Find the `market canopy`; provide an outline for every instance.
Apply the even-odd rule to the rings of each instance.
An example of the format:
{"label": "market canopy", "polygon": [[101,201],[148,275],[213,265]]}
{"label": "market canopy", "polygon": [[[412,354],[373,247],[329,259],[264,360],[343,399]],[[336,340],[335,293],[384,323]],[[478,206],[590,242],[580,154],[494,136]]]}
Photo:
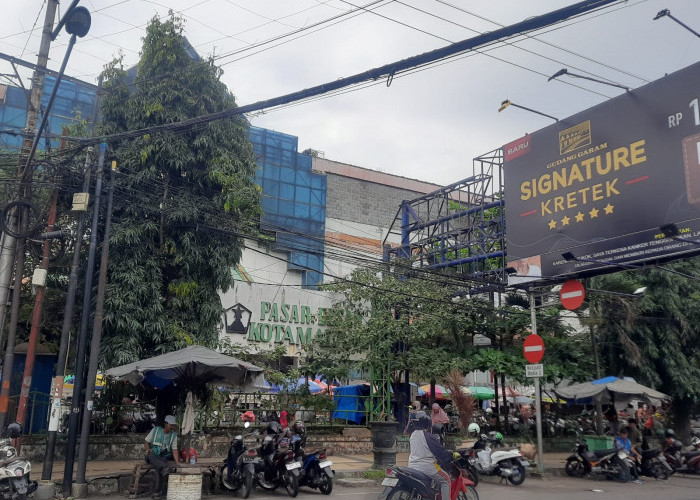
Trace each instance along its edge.
{"label": "market canopy", "polygon": [[[450,399],[450,391],[443,386],[436,384],[435,387],[435,399],[442,400],[446,399]],[[425,392],[425,396],[430,397],[431,393],[430,389],[431,385],[427,384],[419,387],[419,389]]]}
{"label": "market canopy", "polygon": [[462,392],[473,397],[473,398],[478,400],[495,399],[495,392],[493,388],[486,387],[480,386],[472,386],[468,387],[463,387]]}
{"label": "market canopy", "polygon": [[611,376],[600,379],[573,385],[563,388],[554,390],[554,392],[564,399],[571,400],[581,404],[587,404],[587,402],[594,402],[607,403],[614,402],[617,404],[625,403],[632,399],[657,400],[669,399],[669,396],[665,394],[640,384],[630,378],[620,378]]}
{"label": "market canopy", "polygon": [[260,389],[263,385],[263,369],[254,365],[235,358],[201,346],[189,346],[183,349],[109,369],[105,374],[118,380],[123,380],[135,385],[145,381],[157,388],[163,388],[175,382],[190,387],[200,384],[215,383],[219,385],[247,389]]}

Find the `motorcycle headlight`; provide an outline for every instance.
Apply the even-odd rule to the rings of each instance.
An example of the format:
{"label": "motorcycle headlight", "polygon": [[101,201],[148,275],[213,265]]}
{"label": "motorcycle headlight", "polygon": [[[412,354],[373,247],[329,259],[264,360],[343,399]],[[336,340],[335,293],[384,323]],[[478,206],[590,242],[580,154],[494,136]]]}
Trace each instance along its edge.
{"label": "motorcycle headlight", "polygon": [[14,470],[14,472],[15,476],[20,477],[24,475],[24,469],[20,467],[19,467]]}

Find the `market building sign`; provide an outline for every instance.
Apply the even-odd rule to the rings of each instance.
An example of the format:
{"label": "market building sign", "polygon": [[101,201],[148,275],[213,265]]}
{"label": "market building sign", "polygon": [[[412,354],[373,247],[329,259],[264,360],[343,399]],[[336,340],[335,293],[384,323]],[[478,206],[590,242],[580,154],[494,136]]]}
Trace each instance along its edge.
{"label": "market building sign", "polygon": [[290,353],[296,352],[325,333],[324,313],[332,304],[332,294],[323,292],[294,289],[285,289],[280,294],[278,288],[262,284],[238,282],[232,291],[222,294],[222,302],[225,307],[221,337],[226,337],[230,343],[255,345],[260,346],[278,344],[286,345]]}

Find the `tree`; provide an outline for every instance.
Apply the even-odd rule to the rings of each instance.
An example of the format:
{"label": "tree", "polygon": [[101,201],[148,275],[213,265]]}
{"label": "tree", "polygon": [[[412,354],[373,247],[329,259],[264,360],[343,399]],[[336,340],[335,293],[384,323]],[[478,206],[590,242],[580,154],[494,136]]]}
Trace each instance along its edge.
{"label": "tree", "polygon": [[[110,242],[109,286],[105,307],[105,324],[102,357],[108,366],[125,363],[178,348],[185,344],[216,345],[221,312],[219,293],[233,284],[231,268],[240,260],[243,245],[242,236],[253,234],[260,215],[259,192],[253,181],[256,163],[246,132],[247,122],[242,118],[233,118],[178,130],[171,130],[110,143],[109,156],[118,162],[118,177]],[[236,107],[235,99],[220,80],[221,70],[214,66],[213,60],[195,61],[186,54],[182,20],[171,13],[165,21],[154,17],[147,29],[137,73],[132,85],[120,58],[107,65],[104,74],[106,81],[102,109],[104,120],[102,133],[109,134],[161,125]]]}
{"label": "tree", "polygon": [[672,397],[671,411],[678,434],[687,438],[690,433],[690,418],[693,407],[700,398],[700,311],[700,258],[696,257],[675,262],[666,266],[687,276],[683,277],[658,268],[622,272],[593,278],[594,288],[630,293],[639,286],[647,286],[645,297],[631,301],[623,296],[602,297],[600,308],[601,324],[598,332],[603,362],[607,368],[609,374],[633,376],[642,383],[657,389]]}

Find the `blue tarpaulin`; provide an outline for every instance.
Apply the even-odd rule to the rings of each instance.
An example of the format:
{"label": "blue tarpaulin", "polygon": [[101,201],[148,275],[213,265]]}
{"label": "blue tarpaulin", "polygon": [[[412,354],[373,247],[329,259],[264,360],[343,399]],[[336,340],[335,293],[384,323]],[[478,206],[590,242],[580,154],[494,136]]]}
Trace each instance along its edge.
{"label": "blue tarpaulin", "polygon": [[332,419],[343,419],[360,425],[365,415],[365,405],[366,397],[369,396],[369,385],[363,384],[357,385],[341,386],[334,389],[336,405],[336,410],[333,412]]}

